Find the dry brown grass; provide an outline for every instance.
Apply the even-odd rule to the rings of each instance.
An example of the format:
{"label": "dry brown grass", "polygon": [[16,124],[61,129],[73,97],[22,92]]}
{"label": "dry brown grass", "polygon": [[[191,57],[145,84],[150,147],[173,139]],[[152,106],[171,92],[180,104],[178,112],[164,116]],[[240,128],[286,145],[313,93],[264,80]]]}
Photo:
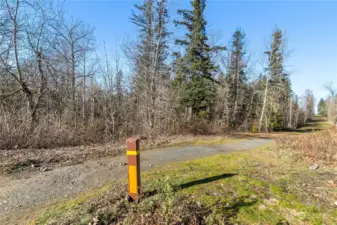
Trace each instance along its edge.
{"label": "dry brown grass", "polygon": [[282,149],[290,149],[299,157],[312,162],[320,162],[327,165],[333,165],[337,163],[337,129],[332,128],[332,129],[325,130],[316,132],[299,135],[294,134],[290,135],[280,135],[276,140],[278,147]]}

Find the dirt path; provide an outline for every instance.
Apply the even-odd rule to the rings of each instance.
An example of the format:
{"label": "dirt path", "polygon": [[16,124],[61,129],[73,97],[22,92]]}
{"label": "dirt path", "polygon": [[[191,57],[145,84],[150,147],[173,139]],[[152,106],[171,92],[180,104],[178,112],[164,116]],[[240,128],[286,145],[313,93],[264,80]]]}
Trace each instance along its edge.
{"label": "dirt path", "polygon": [[[91,189],[100,187],[114,180],[121,178],[126,177],[126,167],[124,164],[126,160],[125,156],[110,158],[104,158],[99,160],[86,162],[82,164],[54,169],[51,171],[31,173],[20,179],[11,180],[7,178],[0,177],[0,224],[4,223],[5,219],[13,216],[22,211],[60,199],[75,196],[80,193],[85,192]],[[141,153],[141,164],[142,170],[147,170],[166,163],[187,160],[212,155],[252,149],[272,143],[272,140],[262,139],[253,139],[249,140],[243,140],[237,143],[232,143],[216,145],[193,146],[189,146],[178,148],[168,148],[155,150],[145,151]]]}

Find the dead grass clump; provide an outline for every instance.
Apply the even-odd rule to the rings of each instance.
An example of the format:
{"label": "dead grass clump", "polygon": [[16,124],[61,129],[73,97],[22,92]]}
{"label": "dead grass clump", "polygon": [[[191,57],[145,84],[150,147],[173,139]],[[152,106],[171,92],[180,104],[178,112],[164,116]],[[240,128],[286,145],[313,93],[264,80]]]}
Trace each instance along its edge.
{"label": "dead grass clump", "polygon": [[277,146],[282,149],[290,149],[297,155],[302,158],[310,161],[321,162],[328,165],[337,163],[337,130],[335,129],[325,130],[308,134],[298,135],[285,135],[277,137]]}

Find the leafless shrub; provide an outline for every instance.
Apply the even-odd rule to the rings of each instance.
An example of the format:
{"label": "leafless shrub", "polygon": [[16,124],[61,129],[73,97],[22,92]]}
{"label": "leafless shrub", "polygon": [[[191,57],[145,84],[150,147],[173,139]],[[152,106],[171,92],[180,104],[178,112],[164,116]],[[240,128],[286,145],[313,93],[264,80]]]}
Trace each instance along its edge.
{"label": "leafless shrub", "polygon": [[284,149],[284,148],[289,149],[295,153],[298,157],[311,161],[315,161],[315,162],[319,161],[325,164],[335,164],[337,161],[337,130],[335,129],[326,130],[307,134],[299,135],[282,135],[277,138],[277,143],[278,147]]}

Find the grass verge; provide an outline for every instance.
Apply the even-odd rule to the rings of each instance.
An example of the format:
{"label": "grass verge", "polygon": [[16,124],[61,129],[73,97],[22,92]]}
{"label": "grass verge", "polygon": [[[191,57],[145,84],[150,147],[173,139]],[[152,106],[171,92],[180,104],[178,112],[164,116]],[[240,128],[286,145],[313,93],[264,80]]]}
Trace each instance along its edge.
{"label": "grass verge", "polygon": [[336,188],[328,185],[335,174],[322,168],[317,172],[308,171],[306,162],[300,161],[295,161],[293,156],[279,151],[273,146],[249,151],[220,155],[163,166],[155,171],[144,173],[142,177],[143,189],[143,196],[140,204],[128,203],[125,198],[126,189],[123,180],[107,189],[91,196],[60,203],[46,210],[36,217],[32,224],[153,224],[337,224],[337,210],[332,202],[337,196]]}

